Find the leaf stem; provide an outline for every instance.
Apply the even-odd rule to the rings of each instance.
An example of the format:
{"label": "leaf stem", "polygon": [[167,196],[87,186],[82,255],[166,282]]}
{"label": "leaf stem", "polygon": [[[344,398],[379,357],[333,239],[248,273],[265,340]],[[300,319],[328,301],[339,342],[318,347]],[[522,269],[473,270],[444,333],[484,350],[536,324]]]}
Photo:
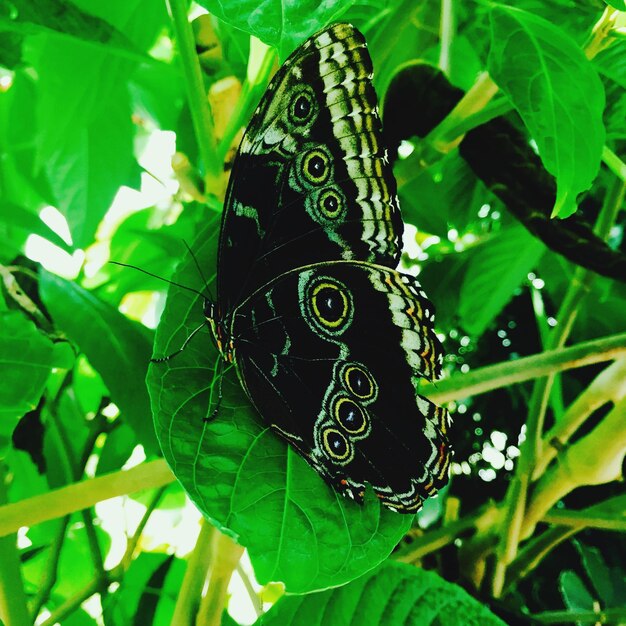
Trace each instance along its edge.
{"label": "leaf stem", "polygon": [[216,146],[212,115],[209,107],[199,60],[195,50],[195,44],[192,29],[188,19],[187,4],[184,0],[167,0],[172,20],[173,28],[179,51],[189,106],[198,147],[205,169],[205,179],[206,191],[213,191],[216,195],[221,196],[220,184],[221,162],[218,158]]}

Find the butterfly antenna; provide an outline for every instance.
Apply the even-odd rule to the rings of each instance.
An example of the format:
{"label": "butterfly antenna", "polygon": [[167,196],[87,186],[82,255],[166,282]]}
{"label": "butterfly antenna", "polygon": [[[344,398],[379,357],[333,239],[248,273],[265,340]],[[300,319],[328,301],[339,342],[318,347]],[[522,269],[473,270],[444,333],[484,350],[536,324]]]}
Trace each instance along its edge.
{"label": "butterfly antenna", "polygon": [[210,299],[215,303],[215,299],[210,289],[209,288],[209,284],[204,274],[195,254],[188,243],[184,239],[183,242],[192,258],[205,287],[209,293]]}
{"label": "butterfly antenna", "polygon": [[195,293],[203,298],[206,298],[205,294],[193,288],[162,277],[143,269],[136,266],[115,261],[109,261],[110,264],[116,265],[133,269],[150,276],[167,283],[181,288],[191,292]]}

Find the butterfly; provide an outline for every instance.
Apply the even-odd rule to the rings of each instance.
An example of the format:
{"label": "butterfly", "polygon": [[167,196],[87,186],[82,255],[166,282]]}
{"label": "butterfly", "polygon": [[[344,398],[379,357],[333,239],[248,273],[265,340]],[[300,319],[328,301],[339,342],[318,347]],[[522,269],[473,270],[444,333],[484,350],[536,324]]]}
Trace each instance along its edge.
{"label": "butterfly", "polygon": [[433,330],[434,310],[415,278],[395,270],[400,260],[403,227],[394,178],[384,143],[372,78],[372,64],[363,35],[351,25],[340,22],[316,33],[295,50],[272,79],[246,130],[234,162],[225,201],[218,252],[217,299],[205,306],[205,314],[223,360],[234,365],[241,384],[264,421],[298,451],[330,486],[362,504],[368,484],[386,507],[405,514],[417,511],[423,500],[446,483],[451,452],[447,434],[450,420],[448,412],[419,394],[420,379],[433,380],[441,375],[443,349]]}

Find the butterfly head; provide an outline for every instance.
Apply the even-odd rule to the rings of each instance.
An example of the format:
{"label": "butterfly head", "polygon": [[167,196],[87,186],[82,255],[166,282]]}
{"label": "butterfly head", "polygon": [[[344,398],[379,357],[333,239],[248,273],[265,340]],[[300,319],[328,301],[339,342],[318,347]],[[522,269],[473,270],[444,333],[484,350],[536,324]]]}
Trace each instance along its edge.
{"label": "butterfly head", "polygon": [[224,321],[215,303],[207,298],[205,298],[203,306],[203,313],[211,330],[214,341],[220,353],[227,362],[233,362],[234,345],[232,339],[229,335],[224,326]]}

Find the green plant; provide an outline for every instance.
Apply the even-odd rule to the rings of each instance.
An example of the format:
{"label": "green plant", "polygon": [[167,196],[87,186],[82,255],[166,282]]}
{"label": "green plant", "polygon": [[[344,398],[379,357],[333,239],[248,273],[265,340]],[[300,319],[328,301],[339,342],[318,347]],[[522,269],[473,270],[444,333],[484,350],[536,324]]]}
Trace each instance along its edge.
{"label": "green plant", "polygon": [[[6,623],[205,624],[232,623],[238,608],[226,590],[236,569],[260,614],[265,600],[275,604],[257,624],[430,623],[620,623],[626,619],[622,564],[625,499],[619,486],[626,443],[626,363],[624,209],[626,166],[621,158],[626,136],[625,3],[517,2],[515,8],[468,0],[412,3],[334,2],[306,9],[297,3],[200,2],[212,14],[189,21],[187,3],[116,0],[105,4],[79,0],[12,0],[0,12],[0,318],[0,618]],[[107,263],[110,259],[202,291],[212,283],[221,204],[233,149],[276,64],[309,34],[339,19],[354,22],[368,38],[389,143],[403,146],[395,168],[408,235],[403,265],[419,277],[437,309],[437,330],[445,337],[447,378],[424,389],[435,402],[447,402],[456,422],[451,436],[456,452],[450,486],[415,518],[348,503],[328,489],[307,465],[264,427],[246,401],[231,370],[224,377],[224,402],[216,420],[202,421],[216,375],[216,358],[208,333],[203,330],[170,365],[149,364],[150,355],[174,351],[203,320],[200,297],[172,284],[164,306],[166,284],[151,275]],[[160,454],[211,523],[201,521]],[[187,427],[170,429],[172,413],[185,409]],[[183,243],[192,241],[202,276]],[[245,545],[253,570],[239,564],[242,549]]]}

